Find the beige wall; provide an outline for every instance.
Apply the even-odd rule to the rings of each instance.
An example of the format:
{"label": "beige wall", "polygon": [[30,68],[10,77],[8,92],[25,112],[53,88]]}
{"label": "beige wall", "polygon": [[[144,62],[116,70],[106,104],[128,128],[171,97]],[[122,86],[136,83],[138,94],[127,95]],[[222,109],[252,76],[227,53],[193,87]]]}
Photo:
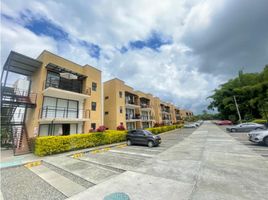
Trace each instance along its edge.
{"label": "beige wall", "polygon": [[[104,83],[104,96],[103,94],[104,100],[103,99],[104,105],[104,124],[107,128],[115,130],[115,129],[120,125],[121,121],[126,128],[125,115],[125,101],[124,90],[123,86],[124,84],[121,80],[117,79],[113,79]],[[120,90],[122,93],[122,98],[120,98],[119,94]],[[122,108],[122,113],[120,113],[120,105]],[[109,97],[106,100],[105,97]],[[109,113],[105,115],[105,112]]]}
{"label": "beige wall", "polygon": [[180,115],[182,119],[184,119],[190,116],[193,116],[193,112],[189,110],[181,109],[180,111]]}
{"label": "beige wall", "polygon": [[102,86],[101,75],[101,71],[95,68],[88,65],[81,66],[73,62],[51,53],[47,51],[43,51],[37,59],[42,62],[43,62],[42,66],[39,70],[35,72],[31,78],[32,83],[31,90],[32,92],[37,94],[36,109],[29,109],[26,122],[26,126],[28,131],[29,137],[33,137],[38,130],[39,126],[39,121],[40,113],[43,103],[43,99],[44,83],[46,79],[47,74],[47,70],[46,68],[47,64],[51,63],[70,70],[77,73],[87,76],[83,84],[83,89],[92,88],[92,82],[97,82],[97,91],[91,91],[90,97],[84,100],[83,109],[87,109],[91,110],[91,102],[97,102],[97,107],[96,111],[90,111],[90,120],[84,122],[84,127],[83,132],[87,133],[90,129],[92,123],[96,123],[96,127],[100,126],[102,122],[102,101],[101,94]]}
{"label": "beige wall", "polygon": [[[123,124],[126,129],[126,112],[125,93],[128,92],[133,94],[137,96],[137,100],[136,102],[139,106],[140,104],[140,98],[143,97],[149,99],[152,107],[150,111],[150,115],[154,115],[152,116],[155,117],[155,115],[153,107],[153,97],[151,94],[147,94],[140,91],[135,91],[132,87],[125,85],[124,81],[123,81],[119,79],[113,79],[108,81],[104,82],[104,98],[104,123],[107,128],[111,129],[115,129],[121,124],[119,123],[123,123]],[[137,128],[142,128],[142,121],[140,120],[135,122],[136,129]],[[135,109],[135,113],[141,115],[141,109],[138,105]],[[119,97],[119,92],[121,91],[122,93],[122,98]],[[152,127],[155,121],[151,121],[150,124]],[[121,114],[120,112],[120,108],[121,106],[123,112]],[[109,113],[105,115],[105,112]],[[110,97],[107,99],[105,98]]]}

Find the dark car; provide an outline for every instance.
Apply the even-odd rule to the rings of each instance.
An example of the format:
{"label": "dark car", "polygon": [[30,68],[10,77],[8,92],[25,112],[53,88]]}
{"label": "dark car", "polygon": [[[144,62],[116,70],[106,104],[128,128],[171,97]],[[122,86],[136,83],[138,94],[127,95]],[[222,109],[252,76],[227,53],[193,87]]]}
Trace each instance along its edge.
{"label": "dark car", "polygon": [[158,146],[161,142],[161,140],[160,136],[153,135],[150,131],[144,130],[132,130],[128,132],[126,137],[127,141],[127,145],[137,144],[144,145],[148,145],[148,147]]}

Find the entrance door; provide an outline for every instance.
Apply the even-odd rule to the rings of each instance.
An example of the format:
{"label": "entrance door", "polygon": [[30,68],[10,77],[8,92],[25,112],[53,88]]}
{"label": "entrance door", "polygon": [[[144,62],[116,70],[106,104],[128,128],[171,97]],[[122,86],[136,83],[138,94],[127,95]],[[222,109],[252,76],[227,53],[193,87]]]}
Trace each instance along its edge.
{"label": "entrance door", "polygon": [[63,134],[61,135],[70,135],[70,124],[62,124],[62,132]]}

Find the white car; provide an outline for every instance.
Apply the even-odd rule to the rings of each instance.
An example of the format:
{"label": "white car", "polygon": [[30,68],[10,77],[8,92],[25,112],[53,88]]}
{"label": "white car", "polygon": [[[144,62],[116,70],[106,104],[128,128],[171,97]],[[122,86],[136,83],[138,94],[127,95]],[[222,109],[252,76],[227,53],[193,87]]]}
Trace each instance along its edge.
{"label": "white car", "polygon": [[251,142],[260,143],[264,142],[267,147],[268,145],[268,130],[255,130],[257,131],[252,131],[249,133],[248,134],[249,139]]}
{"label": "white car", "polygon": [[196,128],[198,126],[195,124],[186,124],[185,123],[184,128]]}

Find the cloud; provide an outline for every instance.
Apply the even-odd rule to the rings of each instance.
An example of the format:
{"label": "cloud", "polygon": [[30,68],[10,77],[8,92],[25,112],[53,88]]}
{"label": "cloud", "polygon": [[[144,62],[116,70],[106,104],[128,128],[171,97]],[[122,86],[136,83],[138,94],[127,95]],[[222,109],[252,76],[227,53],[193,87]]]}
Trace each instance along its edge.
{"label": "cloud", "polygon": [[166,101],[172,102],[181,107],[191,109],[196,113],[201,112],[208,103],[206,99],[217,86],[236,75],[238,70],[243,67],[245,71],[259,71],[267,62],[268,50],[267,1],[263,0],[256,2],[248,0],[240,0],[236,1],[226,0],[215,1],[211,0],[200,1],[196,0],[170,0],[166,1],[142,0],[130,1],[120,0],[116,1],[94,0],[89,2],[82,0],[74,1],[70,0],[60,1],[48,0],[44,3],[40,0],[30,0],[26,1],[14,0],[3,0],[1,13],[2,19],[2,64],[10,51],[15,50],[30,56],[36,57],[44,48],[82,65],[87,64],[94,66],[103,71],[103,80],[118,77],[136,89],[154,94]]}
{"label": "cloud", "polygon": [[235,75],[239,69],[243,69],[249,72],[255,72],[260,70],[267,64],[268,52],[268,27],[267,23],[268,15],[267,9],[268,5],[268,1],[262,0],[256,2],[248,0],[240,0],[236,1],[227,0],[223,1],[205,1],[205,3],[198,5],[192,9],[186,20],[186,25],[180,41],[191,48],[194,54],[199,60],[199,71],[201,72],[217,74],[222,74],[228,77]]}

